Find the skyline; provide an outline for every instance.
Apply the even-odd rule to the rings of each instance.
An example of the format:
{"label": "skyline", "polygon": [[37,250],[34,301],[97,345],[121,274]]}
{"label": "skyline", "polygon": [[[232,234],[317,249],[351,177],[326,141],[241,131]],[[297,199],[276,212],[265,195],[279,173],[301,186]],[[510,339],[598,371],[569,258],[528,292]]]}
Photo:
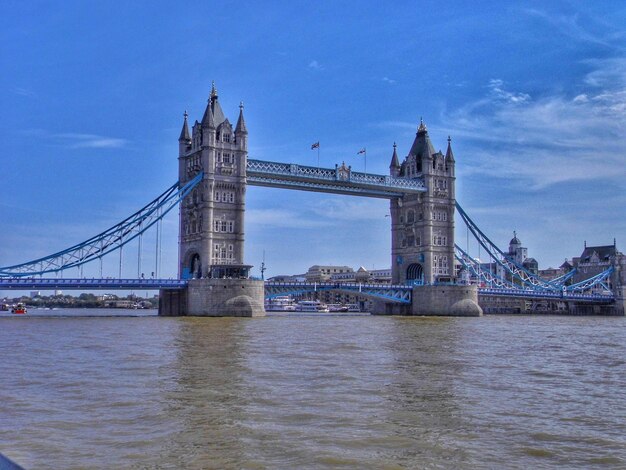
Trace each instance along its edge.
{"label": "skyline", "polygon": [[[584,2],[514,3],[506,7],[485,1],[464,14],[463,3],[400,3],[392,9],[372,2],[359,16],[350,15],[363,2],[314,7],[298,2],[217,10],[194,4],[194,15],[185,18],[161,2],[114,3],[115,8],[73,2],[20,4],[16,2],[2,6],[0,66],[9,72],[0,77],[0,95],[8,111],[0,119],[3,149],[0,250],[0,267],[27,261],[71,246],[115,224],[161,193],[177,176],[177,140],[186,110],[191,123],[200,120],[214,80],[227,118],[235,123],[240,100],[244,102],[251,158],[317,166],[317,153],[310,146],[319,141],[320,166],[331,167],[344,161],[356,171],[364,171],[365,161],[359,150],[367,148],[367,173],[387,174],[395,141],[401,160],[408,152],[422,117],[436,150],[445,149],[450,134],[456,160],[457,200],[490,238],[505,252],[514,230],[541,268],[557,267],[567,258],[580,255],[584,246],[616,244],[622,252],[626,250],[626,120],[626,8],[614,1],[588,7]],[[389,201],[249,186],[246,201],[246,260],[257,274],[265,251],[267,276],[302,273],[314,263],[385,268],[390,267]],[[164,223],[163,277],[176,276],[178,219],[174,213]],[[457,216],[457,244],[465,246],[465,230]]]}

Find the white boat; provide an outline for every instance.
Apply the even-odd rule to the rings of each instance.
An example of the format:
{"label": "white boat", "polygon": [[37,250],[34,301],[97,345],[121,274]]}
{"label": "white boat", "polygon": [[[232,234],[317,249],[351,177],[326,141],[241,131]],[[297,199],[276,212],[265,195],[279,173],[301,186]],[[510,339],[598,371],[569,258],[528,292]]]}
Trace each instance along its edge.
{"label": "white boat", "polygon": [[283,311],[287,312],[292,311],[296,311],[296,302],[289,296],[278,296],[268,300],[265,304],[265,311]]}
{"label": "white boat", "polygon": [[329,313],[329,310],[326,305],[317,301],[301,301],[297,304],[296,311],[303,312]]}

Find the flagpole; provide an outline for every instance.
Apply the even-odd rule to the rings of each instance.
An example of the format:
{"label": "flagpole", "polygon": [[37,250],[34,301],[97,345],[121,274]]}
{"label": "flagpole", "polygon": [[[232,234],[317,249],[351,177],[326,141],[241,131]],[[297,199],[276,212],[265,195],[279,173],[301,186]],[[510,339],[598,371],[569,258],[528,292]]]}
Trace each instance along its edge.
{"label": "flagpole", "polygon": [[320,167],[320,148],[319,143],[317,147],[318,164],[318,170]]}
{"label": "flagpole", "polygon": [[366,167],[367,169],[366,162],[366,158],[367,154],[366,152],[366,148],[364,148],[364,171],[365,175],[367,172]]}

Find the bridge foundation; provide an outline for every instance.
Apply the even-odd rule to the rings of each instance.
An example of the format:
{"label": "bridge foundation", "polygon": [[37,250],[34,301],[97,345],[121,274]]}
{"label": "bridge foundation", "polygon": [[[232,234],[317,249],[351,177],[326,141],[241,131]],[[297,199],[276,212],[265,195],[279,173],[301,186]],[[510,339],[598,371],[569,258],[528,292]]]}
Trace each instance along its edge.
{"label": "bridge foundation", "polygon": [[616,289],[615,293],[616,301],[615,309],[617,315],[624,316],[626,315],[626,286],[623,286]]}
{"label": "bridge foundation", "polygon": [[483,312],[481,307],[478,304],[478,294],[477,287],[472,285],[429,285],[425,286],[414,286],[412,293],[412,302],[411,315],[456,316],[482,316]]}
{"label": "bridge foundation", "polygon": [[188,286],[184,289],[160,291],[159,316],[175,316],[256,317],[265,315],[264,304],[264,282],[247,279],[194,279],[189,281]]}

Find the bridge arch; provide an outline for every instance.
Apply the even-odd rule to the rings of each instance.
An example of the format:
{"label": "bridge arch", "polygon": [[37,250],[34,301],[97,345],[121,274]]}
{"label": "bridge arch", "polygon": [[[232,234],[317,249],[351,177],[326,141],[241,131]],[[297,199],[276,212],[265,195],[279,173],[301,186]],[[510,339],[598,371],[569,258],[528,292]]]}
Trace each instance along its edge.
{"label": "bridge arch", "polygon": [[182,267],[181,278],[185,279],[202,278],[202,260],[200,254],[195,250],[189,250],[185,255],[182,262]]}
{"label": "bridge arch", "polygon": [[417,284],[423,284],[424,280],[424,271],[422,265],[418,263],[411,263],[407,268],[406,279],[412,283]]}

